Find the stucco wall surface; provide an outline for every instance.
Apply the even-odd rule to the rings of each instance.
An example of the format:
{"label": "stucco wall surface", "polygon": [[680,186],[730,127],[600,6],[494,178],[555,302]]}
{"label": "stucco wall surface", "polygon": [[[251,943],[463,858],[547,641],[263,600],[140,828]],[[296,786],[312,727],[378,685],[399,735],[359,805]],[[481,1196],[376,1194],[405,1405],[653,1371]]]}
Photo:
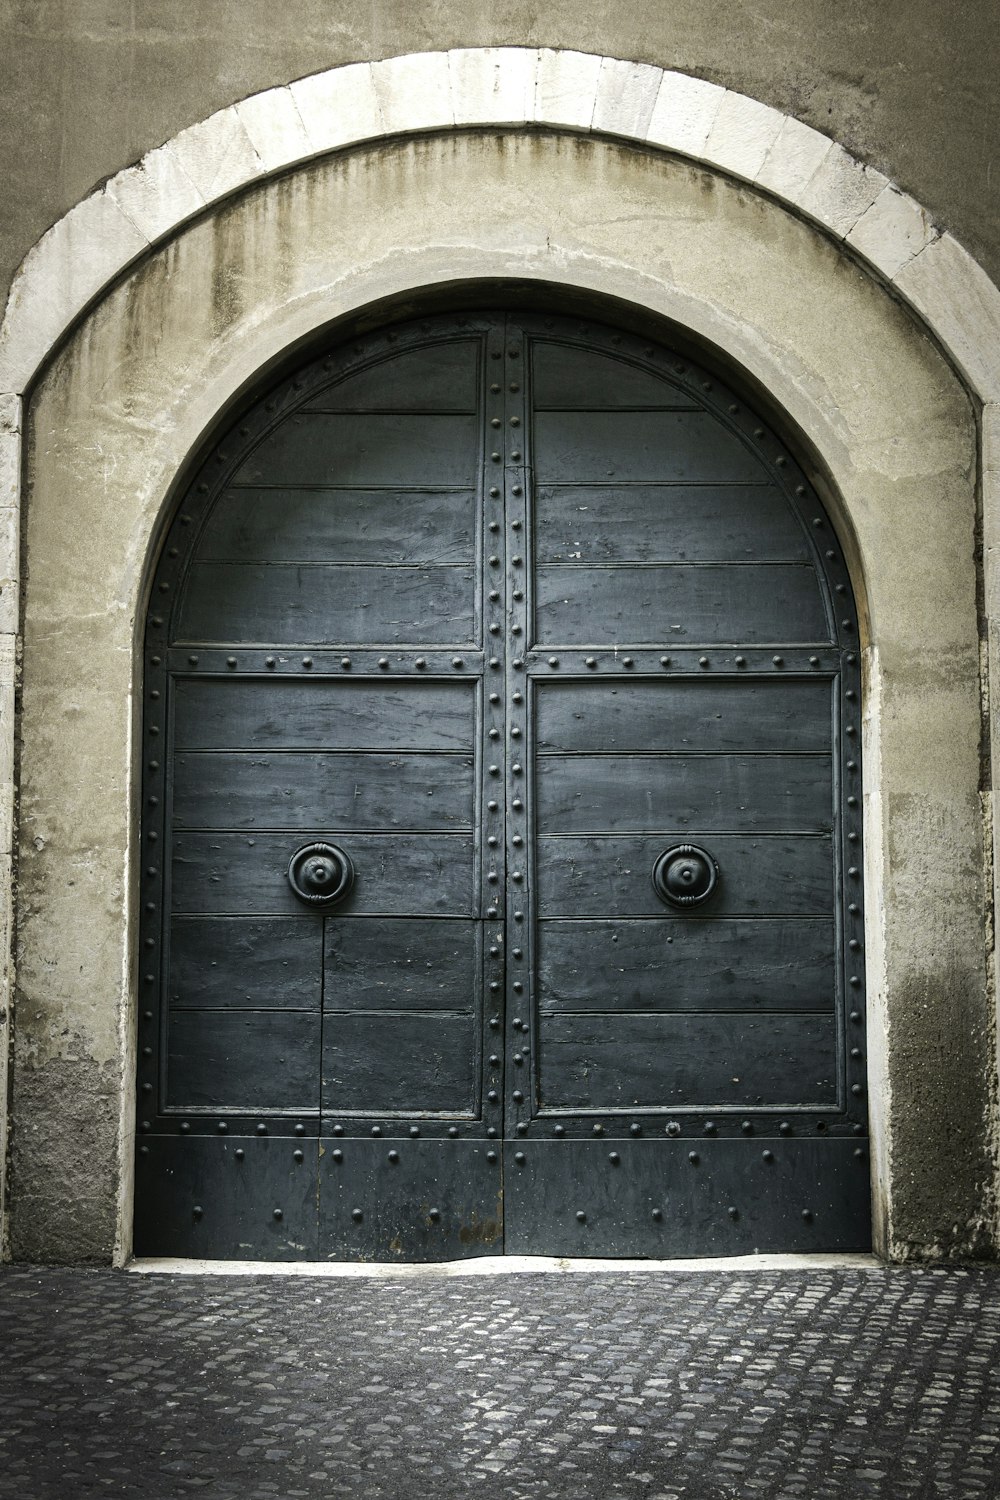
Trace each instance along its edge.
{"label": "stucco wall surface", "polygon": [[132,1118],[129,1082],[135,1004],[130,896],[134,860],[136,649],[151,545],[178,475],[208,428],[267,362],[326,323],[417,289],[508,276],[604,294],[673,319],[732,358],[784,408],[841,500],[844,535],[869,619],[867,845],[872,1003],[870,1081],[881,1246],[893,1255],[978,1253],[990,1248],[992,1036],[984,969],[978,631],[975,580],[975,416],[946,362],[904,311],[837,247],[767,198],[702,169],[604,140],[481,132],[386,144],[327,159],[245,192],[143,262],[84,321],[45,375],[31,403],[28,440],[19,982],[12,1222],[16,1256],[70,1259],[127,1254]]}
{"label": "stucco wall surface", "polygon": [[44,231],[95,185],[194,122],[251,93],[337,65],[416,51],[492,45],[562,47],[648,62],[694,74],[756,98],[815,127],[897,182],[977,256],[996,279],[1000,273],[1000,231],[995,214],[995,177],[1000,148],[1000,115],[993,106],[1000,47],[1000,11],[993,0],[966,0],[961,4],[804,0],[658,0],[650,5],[618,0],[550,0],[542,7],[517,0],[501,8],[481,0],[289,0],[279,8],[262,0],[170,0],[1,0],[0,174],[5,183],[5,209],[0,226],[0,302],[19,261]]}

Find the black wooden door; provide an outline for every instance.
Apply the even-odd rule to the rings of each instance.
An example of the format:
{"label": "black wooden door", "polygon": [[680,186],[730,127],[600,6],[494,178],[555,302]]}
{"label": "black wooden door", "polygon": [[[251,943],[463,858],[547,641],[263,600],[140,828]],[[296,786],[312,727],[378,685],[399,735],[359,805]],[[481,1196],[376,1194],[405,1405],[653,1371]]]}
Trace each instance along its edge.
{"label": "black wooden door", "polygon": [[204,459],[162,550],[147,628],[136,1251],[222,1256],[432,1259],[483,1253],[662,1255],[867,1246],[856,616],[836,536],[792,457],[735,395],[668,349],[574,321],[495,314],[432,320],[379,334],[307,365],[259,401]]}

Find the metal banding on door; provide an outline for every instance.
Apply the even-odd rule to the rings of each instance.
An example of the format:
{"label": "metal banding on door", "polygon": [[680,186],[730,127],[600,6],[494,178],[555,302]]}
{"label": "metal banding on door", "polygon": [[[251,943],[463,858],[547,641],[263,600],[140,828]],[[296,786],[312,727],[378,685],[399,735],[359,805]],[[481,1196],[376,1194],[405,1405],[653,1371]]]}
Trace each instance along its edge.
{"label": "metal banding on door", "polygon": [[847,570],[833,530],[792,455],[720,381],[662,346],[574,320],[486,313],[397,327],[311,361],[259,399],[209,452],[188,490],[161,553],[147,625],[136,1252],[224,1256],[434,1259],[488,1252],[662,1255],[867,1246],[857,627]]}

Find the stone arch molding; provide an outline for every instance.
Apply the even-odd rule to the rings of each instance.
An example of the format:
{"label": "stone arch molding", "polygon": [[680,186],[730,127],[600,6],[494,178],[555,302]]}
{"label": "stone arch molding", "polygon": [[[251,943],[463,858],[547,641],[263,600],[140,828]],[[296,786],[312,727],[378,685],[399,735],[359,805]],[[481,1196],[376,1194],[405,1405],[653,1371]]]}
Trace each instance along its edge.
{"label": "stone arch molding", "polygon": [[23,396],[55,346],[99,293],[147,250],[238,189],[337,149],[399,136],[483,126],[546,127],[616,138],[688,158],[760,188],[847,246],[924,320],[983,406],[983,466],[987,558],[991,559],[991,488],[1000,456],[1000,289],[952,235],[940,231],[920,204],[830,138],[792,117],[739,93],[682,73],[608,56],[556,49],[473,48],[420,53],[345,65],[249,96],[182,131],[83,199],[49,229],[29,252],[15,276],[0,327],[0,638],[17,634],[21,416]]}
{"label": "stone arch molding", "polygon": [[[31,250],[15,279],[0,334],[0,633],[0,874],[9,874],[13,811],[13,668],[17,615],[21,400],[71,327],[113,281],[154,246],[238,190],[339,149],[408,136],[482,127],[542,127],[622,141],[679,156],[752,185],[851,250],[925,322],[984,409],[982,468],[989,600],[995,462],[991,446],[1000,432],[1000,291],[953,238],[938,232],[920,206],[829,138],[753,100],[685,75],[611,58],[570,52],[509,48],[426,53],[339,68],[255,95],[182,132],[73,208]],[[189,425],[211,420],[211,412],[189,412]]]}

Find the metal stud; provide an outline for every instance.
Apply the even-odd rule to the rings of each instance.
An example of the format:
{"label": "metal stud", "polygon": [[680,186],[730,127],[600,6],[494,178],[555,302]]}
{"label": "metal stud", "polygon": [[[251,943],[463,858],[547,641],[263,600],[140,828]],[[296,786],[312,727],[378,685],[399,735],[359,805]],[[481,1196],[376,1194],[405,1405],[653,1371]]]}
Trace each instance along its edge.
{"label": "metal stud", "polygon": [[409,1130],[410,1138],[418,1138],[420,1135],[420,1129],[417,1125],[412,1125]]}
{"label": "metal stud", "polygon": [[604,1134],[604,1128],[603,1124],[595,1123],[592,1128],[592,1132],[596,1137]]}
{"label": "metal stud", "polygon": [[582,1223],[586,1221],[586,1213],[582,1211],[577,1211],[575,1216],[578,1222]]}
{"label": "metal stud", "polygon": [[559,663],[559,659],[555,656],[548,658],[548,665],[553,668],[558,667]]}
{"label": "metal stud", "polygon": [[426,666],[426,659],[423,657],[418,657],[415,661],[415,667],[418,669],[424,669]]}
{"label": "metal stud", "polygon": [[452,666],[455,668],[460,668],[464,665],[462,657],[452,657]]}
{"label": "metal stud", "polygon": [[664,667],[669,667],[671,660],[670,656],[660,656],[660,664]]}
{"label": "metal stud", "polygon": [[245,1157],[245,1150],[242,1148],[237,1148],[234,1153],[234,1155],[237,1161],[243,1161]]}
{"label": "metal stud", "polygon": [[363,1222],[363,1214],[362,1209],[356,1208],[352,1210],[352,1219],[357,1223]]}
{"label": "metal stud", "polygon": [[746,665],[746,658],[740,654],[735,657],[735,663],[738,667],[742,667]]}
{"label": "metal stud", "polygon": [[703,656],[699,658],[699,665],[703,668],[709,667],[710,663],[709,658]]}
{"label": "metal stud", "polygon": [[772,1162],[774,1159],[772,1150],[767,1149],[762,1152],[762,1159],[766,1162]]}
{"label": "metal stud", "polygon": [[350,670],[352,663],[350,657],[342,657],[340,664],[343,670]]}
{"label": "metal stud", "polygon": [[717,1130],[716,1124],[712,1121],[706,1121],[706,1122],[703,1128],[703,1133],[707,1135],[714,1135]]}
{"label": "metal stud", "polygon": [[753,1131],[753,1123],[749,1120],[744,1120],[741,1125],[741,1130],[746,1134],[751,1134]]}
{"label": "metal stud", "polygon": [[298,1149],[293,1152],[293,1159],[297,1162],[302,1162],[304,1159],[304,1152],[300,1149]]}
{"label": "metal stud", "polygon": [[556,1124],[553,1130],[553,1134],[558,1137],[562,1137],[565,1136],[565,1127],[561,1124]]}
{"label": "metal stud", "polygon": [[399,1162],[399,1154],[397,1150],[390,1150],[387,1155],[387,1159],[390,1163],[395,1164]]}
{"label": "metal stud", "polygon": [[700,1159],[697,1152],[692,1151],[688,1153],[688,1161],[693,1165],[697,1165]]}
{"label": "metal stud", "polygon": [[596,658],[592,657],[587,657],[585,660],[585,665],[589,668],[594,669],[597,665]]}
{"label": "metal stud", "polygon": [[651,1216],[654,1221],[660,1222],[663,1218],[663,1211],[659,1208],[654,1208],[651,1212]]}
{"label": "metal stud", "polygon": [[524,1098],[523,1093],[519,1090],[514,1090],[512,1096],[515,1103],[522,1103]]}
{"label": "metal stud", "polygon": [[280,1208],[276,1208],[273,1212],[273,1218],[277,1221],[281,1221],[283,1218],[283,1212]]}

